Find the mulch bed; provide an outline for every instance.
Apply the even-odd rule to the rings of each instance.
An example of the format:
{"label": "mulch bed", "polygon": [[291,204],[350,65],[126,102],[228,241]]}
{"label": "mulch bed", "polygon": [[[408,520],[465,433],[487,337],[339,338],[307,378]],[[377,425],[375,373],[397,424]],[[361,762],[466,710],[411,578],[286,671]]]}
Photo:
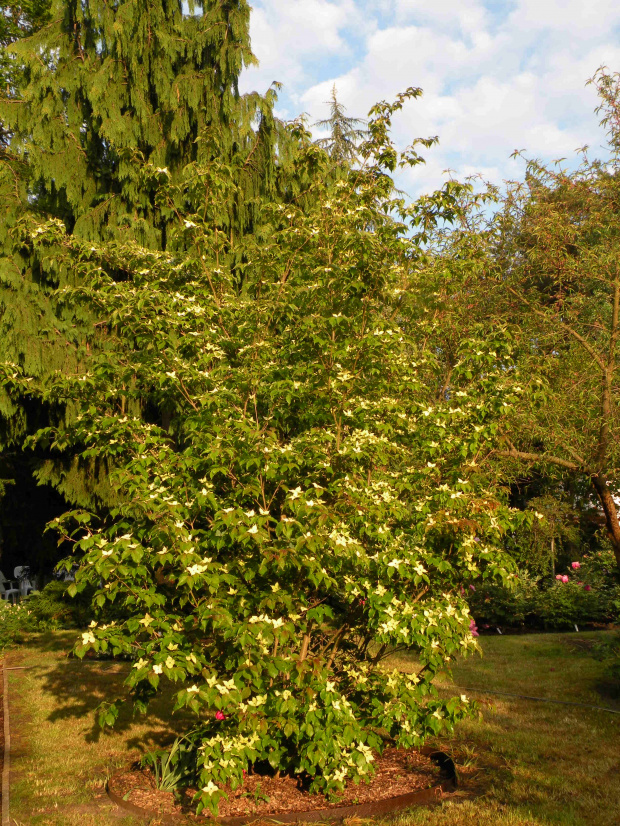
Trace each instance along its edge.
{"label": "mulch bed", "polygon": [[[375,756],[376,772],[369,783],[351,784],[331,803],[320,795],[312,795],[302,789],[300,781],[292,777],[274,777],[256,773],[246,776],[244,784],[234,791],[225,789],[229,799],[221,798],[219,805],[219,817],[256,815],[256,817],[346,806],[375,802],[431,787],[440,781],[440,771],[427,757],[415,751],[387,747],[381,756]],[[186,814],[192,810],[191,799],[196,790],[186,789],[177,802],[172,792],[163,792],[156,789],[153,776],[150,771],[137,769],[114,775],[109,782],[110,791],[127,801],[143,809],[163,815]]]}

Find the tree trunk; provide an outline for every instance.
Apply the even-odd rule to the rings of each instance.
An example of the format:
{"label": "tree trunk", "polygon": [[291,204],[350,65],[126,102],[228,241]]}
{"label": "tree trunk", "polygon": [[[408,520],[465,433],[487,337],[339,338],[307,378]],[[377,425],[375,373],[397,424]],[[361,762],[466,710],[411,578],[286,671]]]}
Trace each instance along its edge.
{"label": "tree trunk", "polygon": [[617,565],[620,570],[620,526],[616,506],[612,492],[609,487],[606,479],[602,474],[592,475],[592,483],[595,489],[604,512],[606,523],[607,532],[615,555]]}

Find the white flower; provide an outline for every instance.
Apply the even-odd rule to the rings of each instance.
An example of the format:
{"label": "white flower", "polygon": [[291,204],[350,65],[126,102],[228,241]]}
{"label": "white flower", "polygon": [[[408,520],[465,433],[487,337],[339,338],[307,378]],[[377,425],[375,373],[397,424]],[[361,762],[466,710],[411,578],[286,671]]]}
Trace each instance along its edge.
{"label": "white flower", "polygon": [[255,523],[250,529],[249,527],[248,533],[252,534],[256,534],[258,531],[258,527]]}
{"label": "white flower", "polygon": [[189,576],[195,576],[203,572],[207,569],[207,565],[203,564],[195,564],[185,569]]}
{"label": "white flower", "polygon": [[141,624],[146,628],[154,621],[152,617],[147,613],[143,619],[139,620],[139,624]]}
{"label": "white flower", "polygon": [[148,661],[142,658],[135,663],[134,662],[133,668],[137,668],[139,669],[144,667],[148,665]]}
{"label": "white flower", "polygon": [[293,500],[299,498],[302,492],[301,488],[299,487],[298,487],[288,492],[290,493],[290,499]]}
{"label": "white flower", "polygon": [[172,657],[168,656],[165,662],[165,665],[167,669],[172,669],[175,665],[175,661]]}
{"label": "white flower", "polygon": [[199,689],[197,685],[193,685],[187,689],[187,692],[191,694],[192,693],[198,693],[199,691]]}
{"label": "white flower", "polygon": [[211,795],[215,792],[219,790],[219,787],[211,781],[210,780],[207,786],[203,787],[202,791],[207,794]]}
{"label": "white flower", "polygon": [[153,672],[156,674],[161,674],[163,670],[163,668],[161,664],[157,664],[153,666]]}
{"label": "white flower", "polygon": [[82,634],[82,643],[85,645],[90,643],[94,643],[96,642],[96,638],[94,637],[93,633],[89,631]]}

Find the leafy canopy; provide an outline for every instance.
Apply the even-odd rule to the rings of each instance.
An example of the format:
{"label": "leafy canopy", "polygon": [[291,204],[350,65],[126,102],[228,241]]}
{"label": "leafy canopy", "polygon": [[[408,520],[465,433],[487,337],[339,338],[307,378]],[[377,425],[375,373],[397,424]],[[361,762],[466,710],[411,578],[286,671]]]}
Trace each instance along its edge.
{"label": "leafy canopy", "polygon": [[[59,523],[80,561],[75,590],[94,585],[101,611],[117,610],[115,620],[93,621],[76,650],[81,657],[90,649],[129,655],[134,663],[125,685],[140,710],[166,681],[176,683],[176,708],[188,708],[196,714],[196,727],[187,734],[199,783],[196,806],[214,811],[226,785],[238,786],[248,765],[267,760],[273,768],[309,776],[311,789],[331,794],[372,772],[373,750],[383,748],[382,731],[407,748],[452,726],[470,708],[468,698],[439,699],[431,681],[453,658],[476,648],[461,585],[478,577],[508,579],[511,563],[497,545],[513,516],[486,487],[477,461],[494,437],[497,415],[512,401],[503,391],[508,345],[503,334],[463,342],[449,392],[438,392],[433,360],[418,340],[416,292],[426,277],[422,240],[428,227],[455,209],[454,184],[409,207],[396,197],[390,168],[420,162],[415,150],[399,156],[388,138],[392,113],[420,91],[411,89],[392,104],[379,104],[372,112],[362,168],[332,180],[332,161],[296,123],[289,126],[297,147],[294,166],[310,174],[312,198],[256,201],[256,232],[231,240],[217,221],[222,198],[233,198],[237,182],[225,162],[192,163],[176,181],[163,175],[158,195],[188,204],[172,252],[149,249],[136,243],[90,243],[69,235],[60,221],[33,222],[24,241],[42,251],[48,246],[80,275],[76,286],[62,289],[62,301],[92,307],[118,345],[94,353],[87,372],[60,373],[38,391],[50,403],[77,402],[80,413],[70,424],[40,430],[36,441],[57,453],[113,462],[120,501],[111,511],[67,513]],[[126,412],[136,402],[173,411],[169,430]],[[409,673],[387,666],[386,657],[400,648],[414,651],[419,665]],[[16,391],[27,381],[14,365],[5,378]],[[117,702],[102,709],[102,722],[114,724]]]}

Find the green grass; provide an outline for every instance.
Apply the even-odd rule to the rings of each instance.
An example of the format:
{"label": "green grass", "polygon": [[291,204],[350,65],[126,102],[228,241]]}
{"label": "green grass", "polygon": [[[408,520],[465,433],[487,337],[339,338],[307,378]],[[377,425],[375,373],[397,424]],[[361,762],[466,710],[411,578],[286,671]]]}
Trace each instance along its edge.
{"label": "green grass", "polygon": [[[566,826],[617,826],[620,822],[620,716],[585,708],[559,705],[467,692],[481,702],[482,717],[474,717],[461,724],[453,736],[439,744],[454,754],[463,782],[458,794],[438,806],[410,811],[395,821],[400,826],[535,826],[560,823]],[[97,826],[138,824],[108,803],[103,790],[106,777],[155,745],[171,741],[177,733],[177,718],[167,719],[163,702],[155,706],[147,719],[134,720],[126,714],[113,734],[98,733],[91,711],[120,684],[127,665],[109,662],[79,661],[66,656],[74,636],[70,633],[48,634],[7,655],[7,666],[28,665],[28,670],[10,672],[12,755],[11,812],[15,824],[38,826]],[[480,639],[484,657],[473,657],[458,664],[452,674],[457,685],[588,703],[620,710],[620,699],[608,695],[601,664],[591,656],[590,645],[605,632],[593,633],[490,637]],[[405,669],[412,662],[402,657],[398,661]],[[447,685],[447,676],[438,681]]]}
{"label": "green grass", "polygon": [[[419,810],[399,818],[399,826],[472,826],[540,826],[553,823],[565,826],[618,826],[620,822],[620,715],[579,707],[558,705],[467,691],[469,696],[483,702],[481,719],[471,719],[460,725],[454,737],[442,743],[464,766],[464,789],[456,798],[433,809]],[[452,670],[455,685],[585,703],[620,710],[620,701],[604,678],[602,665],[591,656],[590,645],[605,632],[487,637],[480,639],[483,656],[462,661]]]}

